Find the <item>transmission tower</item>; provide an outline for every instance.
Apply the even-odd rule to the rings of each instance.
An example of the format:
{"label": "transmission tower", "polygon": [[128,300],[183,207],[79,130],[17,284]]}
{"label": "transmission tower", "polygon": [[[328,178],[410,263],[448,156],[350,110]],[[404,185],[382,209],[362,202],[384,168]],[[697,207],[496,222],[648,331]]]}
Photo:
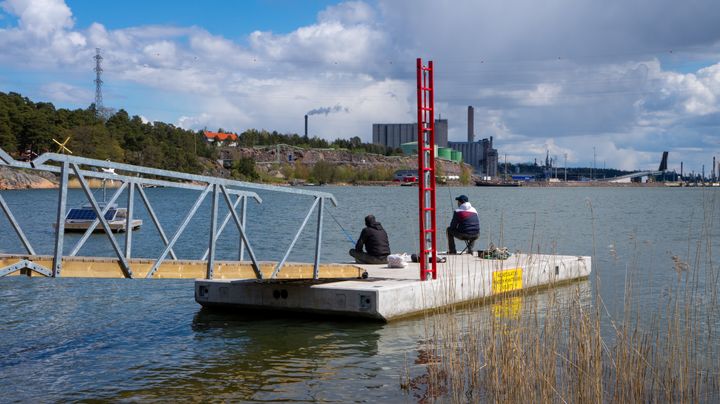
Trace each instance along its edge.
{"label": "transmission tower", "polygon": [[96,78],[94,81],[96,86],[95,91],[95,107],[97,117],[102,117],[104,112],[102,92],[102,82],[101,75],[103,71],[101,64],[103,58],[101,55],[101,49],[96,47],[96,54],[94,58],[96,62],[95,70],[96,74]]}

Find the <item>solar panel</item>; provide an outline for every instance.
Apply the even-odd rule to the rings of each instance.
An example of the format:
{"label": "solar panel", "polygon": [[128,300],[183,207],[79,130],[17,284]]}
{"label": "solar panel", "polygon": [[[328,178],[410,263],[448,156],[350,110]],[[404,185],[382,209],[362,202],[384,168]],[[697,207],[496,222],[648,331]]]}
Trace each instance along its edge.
{"label": "solar panel", "polygon": [[66,219],[71,220],[92,220],[96,218],[95,212],[91,210],[85,209],[71,209],[66,218]]}
{"label": "solar panel", "polygon": [[[66,218],[68,220],[86,220],[91,221],[96,219],[96,215],[94,211],[90,209],[80,209],[74,208],[69,211]],[[104,216],[106,220],[112,220],[116,213],[116,209],[109,209]]]}

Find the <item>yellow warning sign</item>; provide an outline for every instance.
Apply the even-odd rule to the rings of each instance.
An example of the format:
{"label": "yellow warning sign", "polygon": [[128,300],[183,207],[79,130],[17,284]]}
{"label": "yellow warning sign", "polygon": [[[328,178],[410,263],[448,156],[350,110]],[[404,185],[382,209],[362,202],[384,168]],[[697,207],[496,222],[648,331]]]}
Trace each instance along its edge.
{"label": "yellow warning sign", "polygon": [[522,268],[516,268],[512,269],[508,269],[494,272],[492,279],[492,293],[497,294],[522,289]]}

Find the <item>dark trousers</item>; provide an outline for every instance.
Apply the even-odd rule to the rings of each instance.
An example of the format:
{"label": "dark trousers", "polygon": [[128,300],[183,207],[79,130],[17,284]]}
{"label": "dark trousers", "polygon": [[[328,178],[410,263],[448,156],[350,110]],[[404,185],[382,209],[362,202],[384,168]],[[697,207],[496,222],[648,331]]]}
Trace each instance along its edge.
{"label": "dark trousers", "polygon": [[355,258],[356,263],[365,264],[387,264],[387,256],[376,256],[370,255],[362,251],[359,251],[354,249],[350,249],[349,252],[350,255]]}
{"label": "dark trousers", "polygon": [[472,254],[475,240],[478,238],[479,234],[468,234],[462,233],[454,229],[448,227],[446,231],[448,242],[448,253],[453,254],[457,253],[455,242],[455,238],[463,240],[468,241],[468,253]]}

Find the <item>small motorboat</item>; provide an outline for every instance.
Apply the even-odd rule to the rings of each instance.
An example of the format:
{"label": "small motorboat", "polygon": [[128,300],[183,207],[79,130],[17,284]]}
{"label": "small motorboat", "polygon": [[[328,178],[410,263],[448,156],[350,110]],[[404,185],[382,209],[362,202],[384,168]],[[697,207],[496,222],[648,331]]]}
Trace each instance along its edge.
{"label": "small motorboat", "polygon": [[[66,214],[64,227],[66,232],[81,231],[86,231],[97,218],[95,212],[90,204],[86,204],[78,208],[73,208]],[[108,222],[112,232],[125,232],[127,229],[127,208],[119,208],[114,204],[109,207],[104,216]],[[132,219],[131,224],[133,230],[140,228],[143,222],[139,219]],[[103,232],[104,230],[102,225],[98,223],[93,232]],[[100,210],[105,209],[105,203],[100,203]]]}

